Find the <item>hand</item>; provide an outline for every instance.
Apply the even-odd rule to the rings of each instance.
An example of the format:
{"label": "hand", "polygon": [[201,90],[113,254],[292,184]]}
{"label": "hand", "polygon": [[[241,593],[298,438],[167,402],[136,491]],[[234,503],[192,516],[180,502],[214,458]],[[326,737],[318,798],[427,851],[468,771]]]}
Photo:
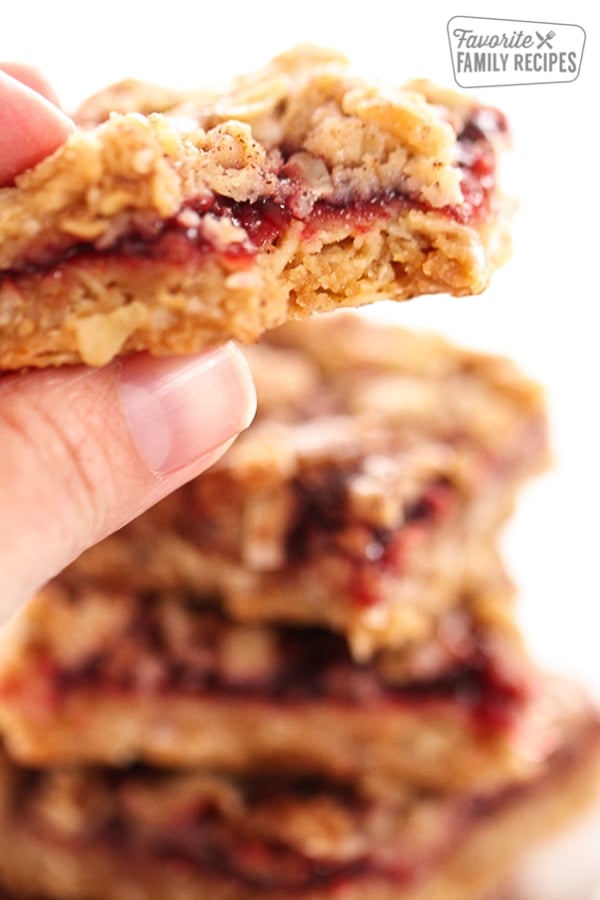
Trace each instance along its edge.
{"label": "hand", "polygon": [[[197,357],[153,358],[143,354],[119,360],[100,370],[77,367],[0,375],[0,571],[2,575],[0,622],[12,614],[35,590],[87,548],[214,463],[252,419],[257,401],[247,362],[232,344]],[[7,64],[0,73],[0,185],[10,185],[16,175],[59,147],[74,125],[54,104],[51,89],[33,69]]]}

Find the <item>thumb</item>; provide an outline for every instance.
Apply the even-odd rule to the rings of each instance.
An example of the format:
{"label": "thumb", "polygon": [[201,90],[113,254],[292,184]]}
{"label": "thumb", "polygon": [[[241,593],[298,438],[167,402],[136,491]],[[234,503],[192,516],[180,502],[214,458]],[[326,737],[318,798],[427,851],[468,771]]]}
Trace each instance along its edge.
{"label": "thumb", "polygon": [[0,377],[0,569],[3,575],[3,594],[0,603],[0,621],[7,618],[33,592],[88,547],[116,529],[215,461],[238,433],[250,424],[257,402],[248,366],[236,347],[229,345],[201,356],[175,359],[132,356],[99,370],[80,368],[41,371]]}
{"label": "thumb", "polygon": [[0,64],[0,68],[9,69],[18,77],[26,78],[31,87],[17,80],[4,71],[0,71],[0,186],[8,185],[21,172],[37,163],[52,152],[65,141],[74,124],[49,100],[39,92],[52,96],[41,77],[26,67],[8,66]]}

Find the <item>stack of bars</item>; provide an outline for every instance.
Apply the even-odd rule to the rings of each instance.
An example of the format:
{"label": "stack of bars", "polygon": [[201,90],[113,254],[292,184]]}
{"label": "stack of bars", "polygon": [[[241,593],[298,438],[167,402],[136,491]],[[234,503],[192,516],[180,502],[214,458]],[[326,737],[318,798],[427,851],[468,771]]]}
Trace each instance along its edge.
{"label": "stack of bars", "polygon": [[505,360],[459,349],[438,338],[373,324],[357,316],[336,315],[285,326],[247,352],[260,395],[258,418],[219,464],[86,554],[38,595],[5,636],[0,667],[0,722],[6,749],[0,773],[0,876],[11,896],[81,900],[199,900],[458,900],[489,897],[524,853],[588,802],[596,782],[599,730],[595,712],[578,688],[539,672],[528,658],[515,623],[510,585],[497,554],[498,535],[523,481],[547,463],[546,427],[540,391]]}

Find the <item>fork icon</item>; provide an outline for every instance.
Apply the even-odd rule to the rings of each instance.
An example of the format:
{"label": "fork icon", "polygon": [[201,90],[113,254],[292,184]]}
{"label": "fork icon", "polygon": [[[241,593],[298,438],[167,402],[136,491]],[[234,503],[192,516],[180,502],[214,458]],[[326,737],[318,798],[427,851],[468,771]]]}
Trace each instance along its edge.
{"label": "fork icon", "polygon": [[541,47],[546,46],[550,49],[552,49],[552,45],[550,42],[556,35],[555,31],[550,30],[545,37],[537,31],[535,33],[540,42],[536,49],[540,49]]}

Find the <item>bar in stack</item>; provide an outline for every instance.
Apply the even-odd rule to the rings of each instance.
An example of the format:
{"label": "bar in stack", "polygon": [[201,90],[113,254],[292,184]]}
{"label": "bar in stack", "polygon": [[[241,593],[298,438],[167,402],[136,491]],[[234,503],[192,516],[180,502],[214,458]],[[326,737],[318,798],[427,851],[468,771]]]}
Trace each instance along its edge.
{"label": "bar in stack", "polygon": [[513,617],[513,590],[497,554],[498,535],[522,482],[548,462],[542,393],[505,360],[459,349],[436,337],[371,324],[358,317],[337,315],[284,327],[247,352],[258,384],[259,417],[218,465],[85,555],[39,594],[6,632],[0,662],[0,725],[6,750],[0,766],[0,880],[17,896],[59,900],[209,897],[213,900],[473,900],[498,884],[522,853],[589,801],[596,783],[599,733],[596,712],[578,688],[539,672],[529,659]]}

